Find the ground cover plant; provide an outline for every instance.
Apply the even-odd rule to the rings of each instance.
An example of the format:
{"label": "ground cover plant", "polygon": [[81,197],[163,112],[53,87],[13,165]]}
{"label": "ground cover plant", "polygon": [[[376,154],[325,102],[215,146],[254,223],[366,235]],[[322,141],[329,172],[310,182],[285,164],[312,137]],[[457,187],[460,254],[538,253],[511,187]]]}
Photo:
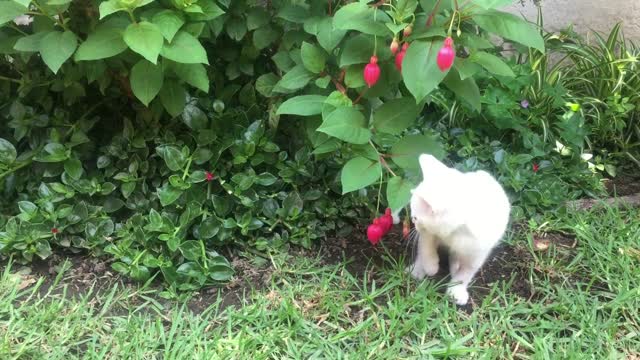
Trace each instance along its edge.
{"label": "ground cover plant", "polygon": [[240,300],[231,301],[222,293],[204,294],[204,312],[196,298],[180,307],[159,302],[152,289],[123,287],[101,278],[88,283],[94,290],[73,297],[74,288],[78,283],[69,269],[60,273],[58,285],[38,280],[37,274],[23,272],[15,263],[0,278],[0,353],[5,359],[51,358],[115,359],[125,357],[140,359],[189,357],[198,359],[342,358],[408,359],[421,358],[498,358],[502,359],[557,358],[615,358],[632,359],[638,356],[639,342],[638,246],[640,213],[636,210],[603,209],[561,216],[543,226],[533,224],[510,236],[479,275],[471,291],[476,303],[470,309],[460,310],[444,296],[442,280],[430,280],[417,284],[404,272],[400,253],[404,252],[404,242],[391,243],[383,252],[369,259],[359,255],[354,262],[328,256],[333,250],[273,258],[273,272],[262,289],[250,288],[237,295]]}

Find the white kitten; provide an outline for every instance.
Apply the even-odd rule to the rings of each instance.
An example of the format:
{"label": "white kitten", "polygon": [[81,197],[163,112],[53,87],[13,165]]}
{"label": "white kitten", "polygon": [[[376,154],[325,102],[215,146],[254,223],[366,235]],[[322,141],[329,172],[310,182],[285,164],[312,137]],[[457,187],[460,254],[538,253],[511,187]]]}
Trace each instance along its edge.
{"label": "white kitten", "polygon": [[483,171],[464,173],[446,166],[431,155],[423,154],[418,158],[424,179],[412,192],[411,205],[411,213],[413,222],[419,235],[416,262],[407,269],[417,280],[438,273],[439,261],[437,248],[440,244],[449,250],[451,282],[448,292],[460,306],[466,304],[469,298],[467,287],[472,278],[485,261],[487,257],[503,236],[509,222],[510,206],[509,200],[502,187],[491,175]]}

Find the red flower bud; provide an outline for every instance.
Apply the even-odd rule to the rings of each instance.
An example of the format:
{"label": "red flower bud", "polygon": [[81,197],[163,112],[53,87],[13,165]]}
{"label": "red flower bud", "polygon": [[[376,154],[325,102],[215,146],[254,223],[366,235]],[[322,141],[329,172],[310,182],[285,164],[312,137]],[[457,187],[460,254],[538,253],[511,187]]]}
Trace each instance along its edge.
{"label": "red flower bud", "polygon": [[370,63],[365,66],[363,75],[366,83],[369,88],[376,84],[380,76],[380,68],[377,63],[377,56],[371,56]]}
{"label": "red flower bud", "polygon": [[214,179],[215,175],[212,173],[208,171],[206,173],[205,171],[206,181],[208,182],[212,181]]}
{"label": "red flower bud", "polygon": [[453,47],[453,41],[451,37],[447,37],[444,42],[443,47],[439,51],[437,55],[437,64],[439,68],[442,72],[447,71],[453,64],[455,57],[455,50]]}
{"label": "red flower bud", "polygon": [[395,37],[390,45],[390,49],[391,53],[395,55],[397,53],[399,46],[398,40]]}
{"label": "red flower bud", "polygon": [[533,163],[532,168],[534,173],[537,173],[539,170],[539,165],[537,163]]}
{"label": "red flower bud", "polygon": [[411,35],[412,31],[412,25],[410,25],[406,27],[403,32],[403,37],[405,37],[405,38]]}
{"label": "red flower bud", "polygon": [[54,227],[54,228],[51,229],[51,233],[54,234],[54,235],[59,233],[59,230],[58,229]]}
{"label": "red flower bud", "polygon": [[382,227],[379,223],[379,219],[375,219],[372,224],[368,226],[367,232],[367,236],[370,243],[375,246],[381,239],[384,235],[384,231]]}
{"label": "red flower bud", "polygon": [[397,54],[395,58],[395,65],[399,72],[400,71],[401,73],[402,69],[402,65],[404,57],[406,53],[405,46],[403,46],[403,50],[402,50],[399,52]]}

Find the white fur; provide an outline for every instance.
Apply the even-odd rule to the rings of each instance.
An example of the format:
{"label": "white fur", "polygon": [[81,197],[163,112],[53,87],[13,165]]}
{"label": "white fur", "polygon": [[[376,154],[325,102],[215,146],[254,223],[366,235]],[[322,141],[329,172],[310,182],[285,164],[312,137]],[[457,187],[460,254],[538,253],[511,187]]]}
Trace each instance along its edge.
{"label": "white fur", "polygon": [[501,186],[491,175],[483,171],[464,173],[446,166],[431,155],[423,154],[419,160],[424,180],[412,191],[411,206],[411,216],[419,235],[417,252],[415,263],[407,269],[415,278],[422,279],[426,275],[431,276],[437,274],[439,262],[437,249],[440,244],[449,250],[451,282],[448,292],[460,306],[466,304],[469,298],[467,287],[474,275],[503,236],[509,222],[510,208],[509,199]]}

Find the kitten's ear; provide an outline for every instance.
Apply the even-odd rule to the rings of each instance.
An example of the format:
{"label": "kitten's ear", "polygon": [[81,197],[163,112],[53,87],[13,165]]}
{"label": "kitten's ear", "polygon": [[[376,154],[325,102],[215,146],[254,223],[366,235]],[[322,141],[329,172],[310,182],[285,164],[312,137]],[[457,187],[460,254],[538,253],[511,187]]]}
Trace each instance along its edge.
{"label": "kitten's ear", "polygon": [[418,192],[414,192],[412,189],[412,212],[413,212],[420,216],[424,216],[429,214],[432,212],[432,208],[430,204],[421,196],[420,196]]}
{"label": "kitten's ear", "polygon": [[433,156],[429,154],[422,154],[419,158],[419,163],[424,177],[430,173],[436,173],[442,170],[447,168],[445,165]]}

